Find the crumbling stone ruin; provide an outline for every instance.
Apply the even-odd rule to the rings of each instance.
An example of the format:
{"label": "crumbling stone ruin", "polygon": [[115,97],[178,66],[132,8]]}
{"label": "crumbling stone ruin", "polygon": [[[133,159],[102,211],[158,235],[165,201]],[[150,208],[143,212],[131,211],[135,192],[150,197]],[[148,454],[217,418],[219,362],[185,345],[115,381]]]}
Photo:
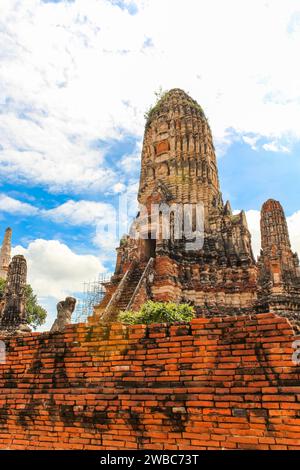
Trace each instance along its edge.
{"label": "crumbling stone ruin", "polygon": [[7,335],[14,334],[21,334],[32,331],[27,324],[26,317],[26,297],[25,292],[27,277],[27,265],[26,260],[23,255],[17,255],[12,258],[8,268],[7,279],[3,299],[2,310],[0,316],[0,328],[1,334],[6,333]]}
{"label": "crumbling stone ruin", "polygon": [[[137,310],[145,300],[188,302],[194,305],[199,316],[217,316],[269,311],[284,312],[288,309],[293,315],[299,311],[300,300],[298,258],[291,251],[285,216],[279,203],[268,201],[262,208],[262,252],[257,264],[254,258],[251,246],[251,238],[244,211],[233,215],[229,201],[224,204],[220,189],[215,151],[210,127],[201,107],[181,89],[173,89],[165,94],[149,114],[145,130],[141,159],[141,171],[138,198],[141,208],[132,226],[130,234],[122,238],[117,254],[116,270],[110,282],[106,284],[106,295],[100,304],[95,307],[94,314],[89,320],[91,324],[101,321],[114,321],[120,310],[127,309]],[[193,234],[197,236],[197,209],[201,204],[204,223],[202,228],[203,246],[191,245],[185,234],[180,237],[175,232],[177,214],[173,209],[173,205],[192,208],[189,216]],[[163,212],[153,215],[152,208],[154,204],[167,209],[167,218]],[[164,229],[169,235],[163,236]],[[165,224],[162,230],[162,219]]]}
{"label": "crumbling stone ruin", "polygon": [[65,301],[60,301],[57,305],[57,317],[50,331],[53,333],[54,332],[62,332],[66,326],[70,324],[71,322],[72,313],[74,312],[76,303],[76,299],[73,297],[66,297]]}

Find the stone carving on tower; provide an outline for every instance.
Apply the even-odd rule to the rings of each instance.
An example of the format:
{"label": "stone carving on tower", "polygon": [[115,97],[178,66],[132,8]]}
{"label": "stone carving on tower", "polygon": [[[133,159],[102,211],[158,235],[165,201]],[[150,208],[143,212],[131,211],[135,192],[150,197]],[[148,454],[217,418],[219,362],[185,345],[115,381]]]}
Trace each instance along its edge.
{"label": "stone carving on tower", "polygon": [[5,279],[7,278],[7,275],[9,264],[11,260],[11,245],[12,229],[8,227],[6,230],[0,252],[0,278]]}
{"label": "stone carving on tower", "polygon": [[[219,182],[216,156],[210,127],[201,107],[181,89],[173,89],[165,94],[150,113],[146,124],[141,159],[141,170],[138,197],[140,210],[133,224],[134,236],[130,234],[122,239],[118,251],[116,271],[110,282],[106,284],[107,293],[100,305],[96,307],[91,322],[106,319],[115,320],[119,310],[127,308],[138,309],[141,303],[149,298],[159,301],[189,302],[195,305],[198,314],[209,315],[235,314],[252,310],[256,301],[257,289],[257,267],[252,253],[251,238],[244,211],[233,215],[229,202],[223,203]],[[203,244],[188,244],[186,233],[178,237],[178,213],[173,211],[174,205],[185,211],[186,207],[190,207],[189,222],[195,237],[201,233]],[[153,216],[153,205],[170,209],[166,217],[159,211]],[[150,260],[152,275],[146,286],[140,281],[149,270]],[[198,207],[202,208],[202,220],[201,231],[198,227]],[[167,225],[167,237],[161,228],[162,222]]]}
{"label": "stone carving on tower", "polygon": [[3,302],[0,320],[0,334],[22,334],[31,331],[27,324],[26,305],[26,297],[25,292],[27,277],[27,265],[26,260],[23,255],[15,255],[9,265],[6,284],[3,298]]}

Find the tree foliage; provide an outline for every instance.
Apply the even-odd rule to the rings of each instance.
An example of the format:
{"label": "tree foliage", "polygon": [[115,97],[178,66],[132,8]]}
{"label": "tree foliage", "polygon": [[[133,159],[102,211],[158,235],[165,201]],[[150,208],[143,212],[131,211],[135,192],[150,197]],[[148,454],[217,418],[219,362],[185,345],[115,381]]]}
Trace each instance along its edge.
{"label": "tree foliage", "polygon": [[[26,305],[27,321],[35,330],[39,326],[43,325],[45,323],[47,315],[47,311],[43,307],[38,304],[37,297],[34,293],[32,288],[28,283],[25,288]],[[6,280],[0,278],[0,297],[4,297],[3,296],[6,284]]]}
{"label": "tree foliage", "polygon": [[164,323],[187,322],[195,317],[195,312],[193,307],[187,304],[178,304],[169,302],[167,303],[161,302],[147,301],[138,312],[129,311],[119,312],[118,320],[125,324],[141,324]]}

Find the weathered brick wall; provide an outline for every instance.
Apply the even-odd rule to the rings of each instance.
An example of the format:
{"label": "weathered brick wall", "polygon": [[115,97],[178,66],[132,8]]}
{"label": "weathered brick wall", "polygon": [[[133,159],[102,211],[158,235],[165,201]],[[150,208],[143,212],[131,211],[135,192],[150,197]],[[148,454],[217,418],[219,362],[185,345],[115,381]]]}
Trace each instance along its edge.
{"label": "weathered brick wall", "polygon": [[0,366],[0,449],[175,449],[300,449],[300,368],[292,364],[292,343],[295,339],[287,320],[266,313],[256,317],[197,319],[186,325],[168,327],[154,325],[148,328],[141,326],[126,328],[116,324],[110,328],[86,326],[82,324],[69,326],[63,334],[36,334],[11,340],[7,345],[7,363]]}

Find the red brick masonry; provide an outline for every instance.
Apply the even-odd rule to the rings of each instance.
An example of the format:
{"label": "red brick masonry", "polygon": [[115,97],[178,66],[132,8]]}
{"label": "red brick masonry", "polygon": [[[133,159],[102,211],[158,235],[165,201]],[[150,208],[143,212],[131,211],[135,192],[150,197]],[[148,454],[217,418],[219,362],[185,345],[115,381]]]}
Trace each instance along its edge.
{"label": "red brick masonry", "polygon": [[253,317],[197,319],[188,324],[167,327],[163,325],[124,327],[116,323],[111,327],[88,327],[82,324],[68,326],[64,334],[33,334],[7,342],[7,363],[0,366],[0,449],[219,449],[300,449],[300,368],[292,363],[292,344],[295,338],[287,321],[271,314],[263,314]]}

